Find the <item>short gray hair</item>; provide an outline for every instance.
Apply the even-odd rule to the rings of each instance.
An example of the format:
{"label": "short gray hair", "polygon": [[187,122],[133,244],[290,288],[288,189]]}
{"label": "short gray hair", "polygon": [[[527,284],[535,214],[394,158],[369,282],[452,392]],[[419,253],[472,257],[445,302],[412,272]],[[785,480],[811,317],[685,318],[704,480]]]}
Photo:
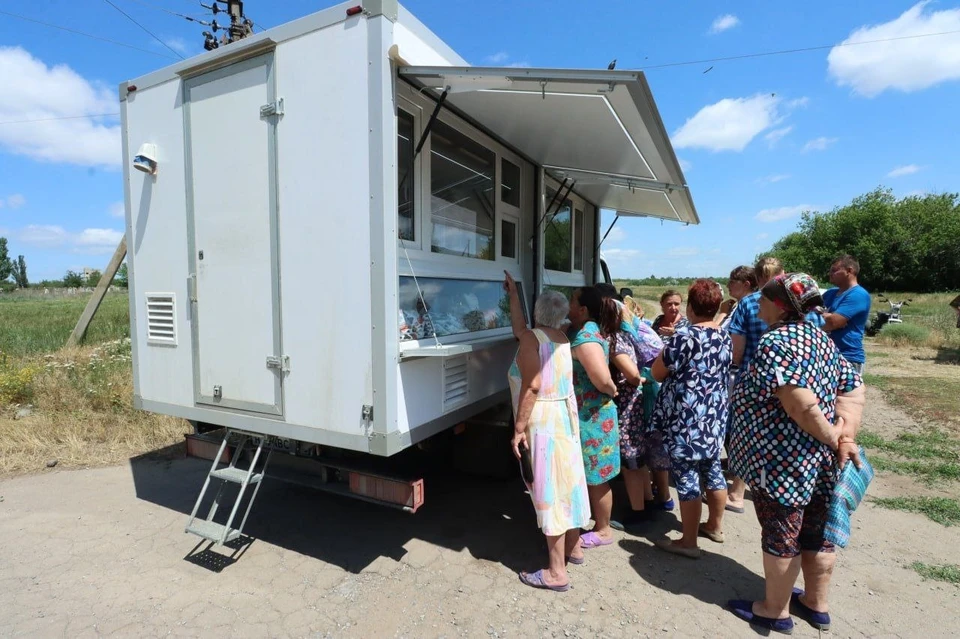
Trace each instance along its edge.
{"label": "short gray hair", "polygon": [[535,324],[552,328],[559,328],[565,321],[569,312],[569,302],[565,296],[559,292],[555,291],[544,291],[537,299],[534,310],[534,316]]}

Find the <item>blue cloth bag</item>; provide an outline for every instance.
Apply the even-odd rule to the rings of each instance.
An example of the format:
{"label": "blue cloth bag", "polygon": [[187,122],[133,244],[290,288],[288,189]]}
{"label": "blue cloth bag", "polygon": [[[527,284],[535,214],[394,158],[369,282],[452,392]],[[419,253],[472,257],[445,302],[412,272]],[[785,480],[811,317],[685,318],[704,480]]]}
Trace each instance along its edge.
{"label": "blue cloth bag", "polygon": [[834,490],[828,510],[824,534],[825,540],[830,542],[841,548],[845,548],[849,542],[851,529],[850,515],[861,503],[874,476],[874,470],[867,458],[864,449],[860,445],[859,452],[863,466],[858,470],[852,461],[848,461],[842,470],[840,478]]}

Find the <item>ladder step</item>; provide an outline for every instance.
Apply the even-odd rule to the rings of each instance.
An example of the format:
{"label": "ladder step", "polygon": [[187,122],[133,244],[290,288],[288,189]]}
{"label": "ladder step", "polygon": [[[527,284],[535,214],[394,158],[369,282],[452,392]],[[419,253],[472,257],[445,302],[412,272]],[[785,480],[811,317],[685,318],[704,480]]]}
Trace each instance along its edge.
{"label": "ladder step", "polygon": [[[232,467],[225,467],[211,472],[209,476],[219,479],[241,484],[247,478],[248,470]],[[258,483],[263,479],[263,473],[254,473],[250,475],[249,486]]]}
{"label": "ladder step", "polygon": [[196,519],[193,523],[186,528],[185,532],[194,534],[202,538],[219,543],[223,534],[224,530],[228,531],[223,543],[232,541],[236,539],[241,535],[240,531],[233,529],[227,529],[224,525],[211,521]]}

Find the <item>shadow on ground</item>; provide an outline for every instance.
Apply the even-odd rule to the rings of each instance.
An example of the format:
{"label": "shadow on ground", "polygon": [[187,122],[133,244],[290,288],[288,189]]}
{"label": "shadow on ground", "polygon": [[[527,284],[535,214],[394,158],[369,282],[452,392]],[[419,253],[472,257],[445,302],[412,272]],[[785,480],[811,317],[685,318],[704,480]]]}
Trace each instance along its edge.
{"label": "shadow on ground", "polygon": [[934,360],[936,364],[955,365],[960,365],[960,348],[940,347]]}
{"label": "shadow on ground", "polygon": [[[713,551],[717,546],[708,541],[701,541],[702,559],[695,560],[666,553],[645,540],[635,538],[622,540],[619,545],[631,554],[630,564],[640,577],[654,587],[673,594],[690,596],[702,602],[722,608],[728,614],[733,615],[726,606],[730,599],[758,600],[764,597],[764,580],[758,575],[733,559]],[[644,536],[651,541],[661,537],[656,529]],[[759,631],[744,623],[744,635],[748,630]]]}
{"label": "shadow on ground", "polygon": [[[445,469],[435,469],[425,476],[425,504],[415,515],[267,478],[263,483],[243,533],[253,539],[291,550],[357,573],[383,555],[399,561],[408,551],[405,547],[414,538],[457,552],[467,550],[473,557],[502,564],[515,571],[535,568],[545,555],[543,537],[539,534],[531,504],[518,477],[508,480],[478,477]],[[137,498],[183,513],[184,527],[211,464],[207,461],[193,458],[172,458],[175,452],[162,449],[130,460]],[[205,541],[188,554],[185,559],[219,573],[241,557],[248,543],[239,543],[229,548],[208,545]],[[221,501],[221,509],[233,504],[233,492]]]}

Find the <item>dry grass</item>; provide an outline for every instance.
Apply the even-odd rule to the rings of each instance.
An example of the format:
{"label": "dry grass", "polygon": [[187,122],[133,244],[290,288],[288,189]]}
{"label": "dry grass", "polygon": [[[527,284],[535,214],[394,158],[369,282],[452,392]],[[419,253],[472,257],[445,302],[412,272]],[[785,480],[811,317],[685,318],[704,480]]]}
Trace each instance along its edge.
{"label": "dry grass", "polygon": [[[134,411],[129,339],[121,339],[94,346],[59,351],[53,354],[25,356],[13,359],[4,359],[0,373],[0,381],[8,377],[14,387],[20,378],[31,377],[26,385],[17,388],[33,407],[30,416],[14,419],[22,404],[6,404],[0,415],[0,476],[42,471],[48,460],[58,459],[58,468],[76,468],[111,465],[124,462],[131,457],[183,443],[183,433],[189,432],[189,424],[183,420]],[[23,375],[24,370],[32,371],[30,375]]]}

